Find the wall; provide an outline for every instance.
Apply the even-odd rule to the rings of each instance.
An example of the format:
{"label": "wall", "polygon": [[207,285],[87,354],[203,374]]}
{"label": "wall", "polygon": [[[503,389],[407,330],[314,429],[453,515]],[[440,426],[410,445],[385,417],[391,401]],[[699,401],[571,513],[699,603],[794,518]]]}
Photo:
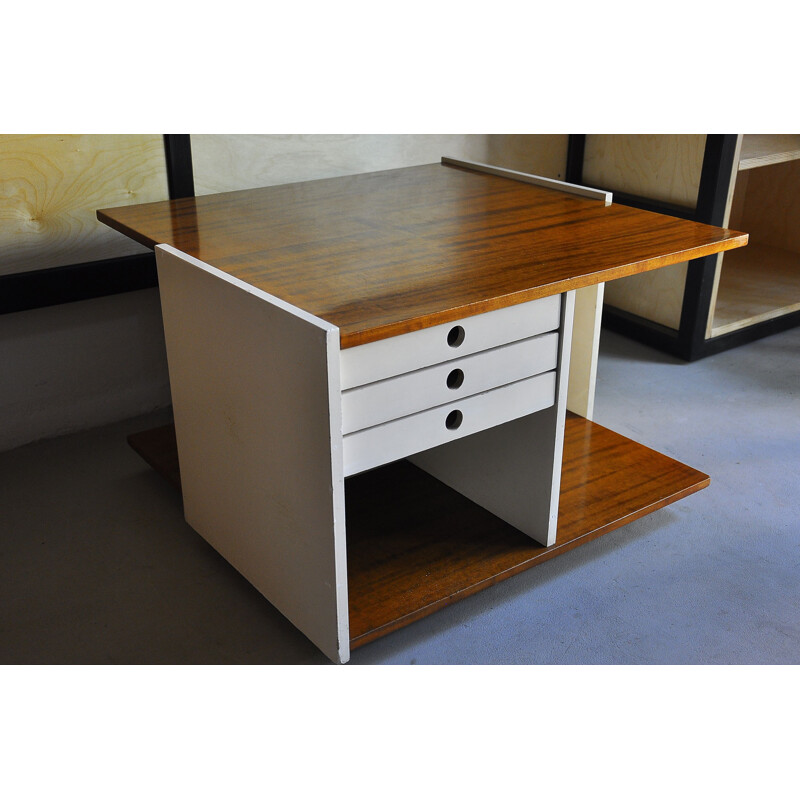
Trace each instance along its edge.
{"label": "wall", "polygon": [[[4,369],[0,390],[0,451],[36,440],[132,417],[170,404],[168,380],[157,290],[150,290],[0,316],[0,363]],[[93,216],[96,208],[155,199],[166,191],[160,175],[159,138],[118,136],[49,136],[45,137],[1,137],[30,140],[3,144],[4,154],[26,152],[29,156],[0,159],[4,189],[0,196],[0,240],[4,240],[4,252],[26,257],[25,268],[42,268],[74,263],[78,253],[90,253],[101,241],[103,256],[132,252],[124,236],[97,228]],[[567,142],[567,135],[336,135],[238,135],[192,136],[197,194],[439,161],[442,155],[478,160],[563,179]],[[13,273],[13,260],[5,259],[0,268]]]}
{"label": "wall", "polygon": [[566,163],[567,135],[446,135],[328,134],[322,135],[191,135],[196,194],[203,194],[389,169],[438,162],[443,155],[482,162],[561,179]]}
{"label": "wall", "polygon": [[158,290],[153,289],[0,316],[0,362],[3,366],[2,388],[0,392],[0,451],[43,438],[101,425],[167,406],[170,400]]}

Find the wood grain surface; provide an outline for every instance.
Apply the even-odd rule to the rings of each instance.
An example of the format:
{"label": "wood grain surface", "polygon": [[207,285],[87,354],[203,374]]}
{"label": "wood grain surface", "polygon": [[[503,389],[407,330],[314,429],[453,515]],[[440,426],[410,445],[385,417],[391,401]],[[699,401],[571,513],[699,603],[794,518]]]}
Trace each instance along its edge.
{"label": "wood grain surface", "polygon": [[164,242],[339,327],[343,349],[471,315],[745,245],[747,235],[618,205],[605,206],[599,202],[502,178],[439,164],[97,211],[100,220],[148,247]]}
{"label": "wood grain surface", "polygon": [[583,171],[583,179],[587,184],[693,208],[696,206],[706,143],[706,134],[588,134],[586,138]]}
{"label": "wood grain surface", "polygon": [[740,171],[747,170],[767,165],[800,159],[800,134],[745,134],[743,138],[742,146],[738,168]]}
{"label": "wood grain surface", "polygon": [[0,135],[0,274],[11,274],[74,264],[145,252],[141,246],[118,236],[96,221],[96,210],[100,205],[138,203],[166,199],[168,195],[163,139],[162,135]]}
{"label": "wood grain surface", "polygon": [[[546,561],[702,489],[710,483],[707,475],[587,420],[567,414],[557,539],[555,544],[545,548],[404,460],[346,480],[349,602],[351,647],[358,647],[424,617],[445,606]],[[178,487],[179,475],[174,428],[167,426],[129,436],[130,445],[155,469]]]}

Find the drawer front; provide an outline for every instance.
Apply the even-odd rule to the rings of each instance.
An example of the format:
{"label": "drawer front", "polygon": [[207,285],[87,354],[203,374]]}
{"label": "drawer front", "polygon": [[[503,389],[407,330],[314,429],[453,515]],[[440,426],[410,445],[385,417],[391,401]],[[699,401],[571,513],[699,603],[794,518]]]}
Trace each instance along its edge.
{"label": "drawer front", "polygon": [[342,350],[340,356],[342,390],[391,377],[555,330],[559,327],[561,295],[548,297],[464,318],[451,323],[436,326]]}
{"label": "drawer front", "polygon": [[347,434],[476,394],[554,369],[557,365],[558,333],[552,332],[498,347],[387,379],[346,390],[342,395],[343,433]]}
{"label": "drawer front", "polygon": [[345,435],[343,439],[344,473],[349,476],[509,421],[551,406],[555,402],[556,372],[551,371],[451,403]]}

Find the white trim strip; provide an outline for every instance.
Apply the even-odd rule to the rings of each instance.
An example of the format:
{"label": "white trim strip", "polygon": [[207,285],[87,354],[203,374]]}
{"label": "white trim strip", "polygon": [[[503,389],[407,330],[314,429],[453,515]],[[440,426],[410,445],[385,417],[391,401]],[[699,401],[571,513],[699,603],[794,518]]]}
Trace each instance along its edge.
{"label": "white trim strip", "polygon": [[465,161],[443,156],[440,161],[444,165],[455,166],[511,179],[593,199],[602,200],[606,206],[611,205],[613,200],[613,193],[602,190],[570,183],[509,169],[502,168],[478,162]]}
{"label": "white trim strip", "polygon": [[155,250],[161,250],[183,260],[204,271],[254,296],[315,326],[328,332],[339,331],[338,327],[329,322],[310,313],[254,286],[188,254],[168,244],[159,244],[155,246]]}

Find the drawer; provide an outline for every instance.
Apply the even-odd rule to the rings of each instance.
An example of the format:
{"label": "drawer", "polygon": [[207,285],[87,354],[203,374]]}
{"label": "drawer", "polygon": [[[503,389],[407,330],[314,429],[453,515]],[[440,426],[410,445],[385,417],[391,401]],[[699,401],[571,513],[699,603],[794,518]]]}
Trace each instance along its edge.
{"label": "drawer", "polygon": [[343,390],[395,376],[558,329],[560,321],[561,295],[555,295],[468,317],[449,323],[432,327],[342,350],[340,354],[341,386]]}
{"label": "drawer", "polygon": [[558,353],[558,332],[551,332],[394,377],[345,390],[342,394],[343,433],[347,434],[521,380],[556,368]]}
{"label": "drawer", "polygon": [[555,402],[556,372],[551,371],[457,401],[345,435],[343,441],[344,475],[349,476],[509,421],[551,406]]}

